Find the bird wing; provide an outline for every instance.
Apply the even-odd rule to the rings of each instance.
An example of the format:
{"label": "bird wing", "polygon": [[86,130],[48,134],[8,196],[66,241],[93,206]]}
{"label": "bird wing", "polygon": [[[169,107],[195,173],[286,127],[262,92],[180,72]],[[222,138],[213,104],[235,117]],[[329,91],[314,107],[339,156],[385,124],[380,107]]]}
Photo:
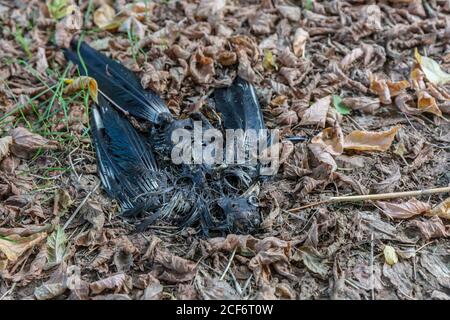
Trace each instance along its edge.
{"label": "bird wing", "polygon": [[91,47],[87,44],[74,39],[71,43],[71,47],[64,50],[65,57],[77,65],[79,70],[80,74],[89,76],[93,78],[97,81],[99,90],[115,107],[137,118],[149,121],[156,124],[160,122],[160,114],[170,115],[170,112],[164,102],[155,92],[144,90],[139,80],[134,73],[119,63],[107,57]]}

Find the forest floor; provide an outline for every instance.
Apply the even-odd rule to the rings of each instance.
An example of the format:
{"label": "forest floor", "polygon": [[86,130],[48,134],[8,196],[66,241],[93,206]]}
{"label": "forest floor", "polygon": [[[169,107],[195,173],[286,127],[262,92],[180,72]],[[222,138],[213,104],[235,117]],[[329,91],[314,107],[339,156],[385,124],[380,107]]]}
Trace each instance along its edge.
{"label": "forest floor", "polygon": [[[196,0],[131,2],[99,0],[89,1],[54,0],[0,1],[0,299],[432,299],[450,299],[450,205],[449,192],[374,201],[336,202],[307,206],[333,196],[379,194],[448,187],[450,183],[450,21],[450,1],[433,0],[373,1]],[[276,176],[261,180],[259,198],[264,223],[257,234],[206,238],[194,227],[179,231],[168,223],[158,223],[142,233],[134,232],[135,224],[118,216],[118,206],[104,194],[97,172],[95,152],[89,134],[89,95],[84,85],[69,85],[67,79],[77,79],[77,69],[65,60],[62,50],[76,34],[89,44],[138,73],[144,87],[157,91],[177,117],[196,111],[208,114],[208,96],[212,89],[230,84],[237,74],[255,85],[267,127],[281,129],[281,166]],[[308,142],[292,142],[287,136],[308,136]]]}

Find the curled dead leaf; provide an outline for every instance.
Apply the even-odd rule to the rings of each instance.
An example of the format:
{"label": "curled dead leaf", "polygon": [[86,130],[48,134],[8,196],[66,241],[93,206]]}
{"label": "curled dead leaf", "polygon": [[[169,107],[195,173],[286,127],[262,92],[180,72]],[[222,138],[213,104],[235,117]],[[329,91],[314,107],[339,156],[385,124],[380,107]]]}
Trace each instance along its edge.
{"label": "curled dead leaf", "polygon": [[93,18],[94,23],[101,29],[104,30],[112,30],[116,29],[122,24],[123,20],[119,18],[115,19],[116,14],[115,10],[111,6],[104,2],[101,6],[94,11]]}
{"label": "curled dead leaf", "polygon": [[[6,267],[9,262],[14,262],[23,254],[29,249],[38,244],[48,236],[45,232],[41,232],[26,237],[22,237],[18,235],[13,234],[6,237],[0,237],[0,265]],[[3,254],[5,258],[1,258]]]}
{"label": "curled dead leaf", "polygon": [[445,226],[442,221],[438,216],[433,216],[433,217],[425,221],[423,221],[415,220],[411,222],[411,226],[417,227],[421,233],[423,237],[423,238],[427,239],[444,237],[448,237],[449,235],[448,231],[447,231]]}
{"label": "curled dead leaf", "polygon": [[396,134],[400,128],[400,126],[395,126],[389,130],[380,132],[363,131],[357,130],[352,132],[345,137],[344,144],[344,149],[347,150],[370,151],[387,151],[390,147],[393,141]]}
{"label": "curled dead leaf", "polygon": [[311,143],[319,144],[319,145],[323,146],[323,150],[333,155],[339,155],[343,153],[344,137],[342,131],[339,125],[336,124],[334,127],[330,127],[325,129],[311,140]]}
{"label": "curled dead leaf", "polygon": [[430,212],[431,208],[429,204],[424,202],[419,201],[413,198],[405,202],[396,204],[396,203],[385,202],[381,201],[377,201],[377,205],[378,205],[382,208],[384,213],[389,216],[393,218],[402,219],[406,219],[418,215],[424,214]]}
{"label": "curled dead leaf", "polygon": [[20,158],[28,158],[32,156],[40,149],[57,149],[57,143],[44,138],[41,136],[30,132],[25,128],[19,127],[9,131],[12,138],[12,143],[10,147],[10,151],[16,156]]}
{"label": "curled dead leaf", "polygon": [[325,123],[327,116],[328,110],[330,106],[331,102],[331,96],[327,96],[318,100],[306,110],[301,119],[300,125],[318,125],[325,128]]}
{"label": "curled dead leaf", "polygon": [[114,290],[114,293],[117,293],[121,291],[128,293],[132,286],[130,277],[123,273],[121,273],[93,282],[89,284],[90,289],[93,294],[98,294],[108,289],[110,290]]}
{"label": "curled dead leaf", "polygon": [[214,63],[213,59],[204,55],[200,48],[196,53],[192,55],[190,60],[189,67],[190,74],[196,83],[201,84],[209,83],[212,79],[215,74]]}
{"label": "curled dead leaf", "polygon": [[301,28],[298,28],[295,32],[293,42],[293,50],[294,54],[298,57],[300,57],[304,56],[305,52],[306,43],[309,38],[309,33],[305,30]]}
{"label": "curled dead leaf", "polygon": [[392,100],[391,99],[390,87],[389,89],[386,79],[379,79],[375,76],[374,75],[370,75],[369,77],[370,81],[370,91],[374,93],[375,94],[377,94],[382,104],[391,104]]}
{"label": "curled dead leaf", "polygon": [[82,76],[72,79],[66,79],[65,82],[67,85],[65,89],[64,88],[64,93],[68,94],[72,94],[81,91],[88,90],[89,95],[90,95],[94,102],[98,103],[98,87],[97,83],[95,79],[87,76]]}
{"label": "curled dead leaf", "polygon": [[434,114],[438,116],[442,116],[442,113],[437,104],[435,98],[431,96],[428,92],[422,90],[418,92],[418,101],[417,105],[418,109],[422,111],[422,112],[426,112]]}

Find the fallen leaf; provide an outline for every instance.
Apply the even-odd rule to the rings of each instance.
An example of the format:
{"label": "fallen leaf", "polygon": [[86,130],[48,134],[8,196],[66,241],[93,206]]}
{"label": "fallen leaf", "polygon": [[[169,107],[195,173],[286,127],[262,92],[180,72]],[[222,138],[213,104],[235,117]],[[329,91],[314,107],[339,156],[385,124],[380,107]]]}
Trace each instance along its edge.
{"label": "fallen leaf", "polygon": [[53,19],[57,20],[61,19],[66,16],[70,15],[71,13],[75,11],[76,7],[72,2],[71,0],[47,0],[46,3],[50,14]]}
{"label": "fallen leaf", "polygon": [[434,216],[428,220],[424,221],[421,221],[415,220],[411,222],[411,225],[417,227],[420,231],[425,239],[437,238],[444,237],[448,237],[449,235],[441,219],[437,216]]}
{"label": "fallen leaf", "polygon": [[426,77],[429,81],[435,84],[445,84],[450,81],[450,75],[441,69],[440,65],[435,61],[429,57],[421,56],[416,47],[415,52],[415,57]]}
{"label": "fallen leaf", "polygon": [[0,258],[0,261],[5,260],[2,265],[6,266],[7,262],[14,262],[23,254],[29,249],[38,244],[44,239],[46,238],[47,234],[44,232],[38,233],[25,237],[23,237],[13,234],[6,237],[0,237],[0,252],[7,258],[5,259]]}
{"label": "fallen leaf", "polygon": [[325,124],[327,113],[331,103],[331,96],[327,96],[318,100],[306,110],[301,119],[300,125],[318,125],[325,128]]}
{"label": "fallen leaf", "polygon": [[142,300],[160,300],[162,296],[163,291],[163,287],[160,283],[159,280],[150,275],[149,276],[149,282],[146,288],[145,288]]}
{"label": "fallen leaf", "polygon": [[49,269],[63,262],[67,252],[67,238],[63,229],[58,225],[55,230],[47,239],[47,263],[44,269]]}
{"label": "fallen leaf", "polygon": [[293,51],[294,53],[297,57],[304,56],[306,43],[309,38],[309,33],[303,29],[302,28],[298,28],[295,32],[292,47],[293,45]]}
{"label": "fallen leaf", "polygon": [[0,138],[0,162],[4,158],[8,156],[10,149],[10,145],[12,144],[12,140],[13,141],[11,136],[5,136],[7,137]]}
{"label": "fallen leaf", "polygon": [[351,108],[347,107],[343,102],[343,101],[341,97],[337,95],[333,95],[333,105],[339,114],[346,115],[351,113]]}
{"label": "fallen leaf", "polygon": [[67,79],[66,78],[65,83],[69,85],[64,89],[64,93],[68,94],[72,94],[77,92],[82,91],[88,90],[89,95],[90,95],[94,102],[98,103],[98,87],[97,83],[95,79],[87,76],[82,76],[72,79]]}
{"label": "fallen leaf", "polygon": [[277,69],[278,67],[275,61],[275,57],[272,52],[272,51],[267,49],[265,50],[264,51],[264,56],[262,64],[264,68],[264,69],[269,70]]}
{"label": "fallen leaf", "polygon": [[236,290],[231,287],[226,281],[215,278],[213,279],[209,277],[196,277],[196,282],[198,290],[203,298],[203,299],[208,300],[237,300],[241,298],[236,291]]}
{"label": "fallen leaf", "polygon": [[226,0],[201,0],[197,8],[196,12],[196,16],[200,18],[207,19],[213,17],[219,17],[225,8],[226,4]]}
{"label": "fallen leaf", "polygon": [[434,114],[438,116],[442,116],[442,112],[439,108],[434,97],[431,96],[428,92],[424,91],[419,91],[418,94],[418,101],[417,105],[418,109],[424,111],[422,112],[426,112]]}
{"label": "fallen leaf", "polygon": [[375,76],[371,74],[370,74],[369,78],[370,82],[370,88],[369,88],[372,93],[377,94],[382,104],[390,104],[392,103],[390,91],[386,80],[384,79],[379,79]]}
{"label": "fallen leaf", "polygon": [[344,138],[344,149],[347,150],[370,151],[387,151],[390,147],[398,130],[400,129],[400,126],[395,126],[389,130],[380,132],[362,131],[357,130],[352,132]]}
{"label": "fallen leaf", "polygon": [[388,88],[389,88],[391,98],[396,96],[405,90],[410,87],[410,83],[406,80],[405,80],[394,82],[388,80],[387,83]]}
{"label": "fallen leaf", "polygon": [[303,246],[299,248],[297,252],[294,254],[293,261],[302,261],[307,268],[314,273],[320,275],[324,280],[327,276],[330,268],[326,264],[326,260],[322,256],[315,248]]}
{"label": "fallen leaf", "polygon": [[414,198],[405,202],[399,204],[387,202],[377,201],[377,205],[379,205],[382,209],[385,214],[393,218],[402,219],[406,219],[418,215],[424,214],[430,211],[431,208],[429,204],[419,201]]}
{"label": "fallen leaf", "polygon": [[344,138],[342,131],[339,125],[335,125],[334,127],[330,127],[325,129],[320,133],[316,136],[312,138],[311,143],[320,145],[323,147],[323,151],[330,153],[332,155],[338,155],[342,154],[343,150]]}
{"label": "fallen leaf", "polygon": [[98,294],[108,289],[110,290],[114,290],[114,293],[119,293],[117,292],[123,291],[128,294],[132,286],[130,277],[123,273],[120,273],[115,275],[93,282],[89,285],[90,289],[93,294]]}
{"label": "fallen leaf", "polygon": [[436,216],[437,216],[441,218],[450,220],[450,197],[434,207],[431,211],[425,215]]}
{"label": "fallen leaf", "polygon": [[[400,167],[397,166],[393,171],[391,175],[382,181],[372,184],[371,189],[376,193],[384,193],[393,192],[393,191],[400,180],[401,178]],[[396,153],[397,149],[393,152]]]}
{"label": "fallen leaf", "polygon": [[383,251],[385,259],[385,262],[391,266],[397,263],[398,261],[398,257],[396,251],[392,246],[386,245]]}
{"label": "fallen leaf", "polygon": [[57,149],[57,143],[49,140],[37,134],[31,133],[25,128],[19,127],[12,129],[9,133],[12,138],[12,143],[10,147],[10,151],[16,156],[20,158],[28,158],[32,156],[40,149]]}
{"label": "fallen leaf", "polygon": [[115,19],[116,14],[114,8],[107,4],[108,3],[103,3],[99,8],[95,10],[93,16],[93,20],[96,25],[103,30],[111,30],[118,29],[125,19],[118,17]]}
{"label": "fallen leaf", "polygon": [[214,61],[212,58],[205,56],[199,48],[196,53],[192,55],[190,61],[189,66],[189,70],[190,74],[196,83],[200,84],[204,84],[210,82],[215,73],[214,65]]}
{"label": "fallen leaf", "polygon": [[196,273],[196,264],[192,261],[182,258],[171,253],[167,251],[156,250],[154,262],[162,267],[158,274],[158,279],[167,281],[173,283],[183,282],[188,281],[193,279]]}

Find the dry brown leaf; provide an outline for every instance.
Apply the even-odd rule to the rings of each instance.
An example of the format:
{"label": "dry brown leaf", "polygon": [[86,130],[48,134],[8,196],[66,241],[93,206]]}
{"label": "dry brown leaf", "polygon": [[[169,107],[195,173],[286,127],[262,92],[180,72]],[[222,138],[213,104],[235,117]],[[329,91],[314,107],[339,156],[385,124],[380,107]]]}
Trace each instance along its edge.
{"label": "dry brown leaf", "polygon": [[17,128],[13,129],[9,132],[13,140],[9,150],[16,156],[20,158],[28,158],[32,156],[40,149],[57,149],[57,143],[44,138],[41,136],[30,132],[26,129],[22,127]]}
{"label": "dry brown leaf", "polygon": [[334,127],[330,127],[325,129],[311,140],[311,143],[318,144],[323,146],[323,150],[333,155],[338,155],[342,154],[343,150],[344,138],[342,131],[339,125],[335,125]]}
{"label": "dry brown leaf", "polygon": [[308,32],[301,28],[298,28],[295,32],[293,42],[293,50],[294,54],[298,57],[300,57],[304,56],[305,51],[306,43],[309,38],[309,36]]}
{"label": "dry brown leaf", "polygon": [[377,94],[382,104],[391,104],[392,100],[391,99],[390,88],[389,88],[386,80],[384,79],[379,79],[375,76],[374,75],[370,75],[369,77],[370,81],[370,90],[375,94]]}
{"label": "dry brown leaf", "polygon": [[357,130],[352,132],[345,137],[344,144],[344,149],[347,150],[370,151],[387,151],[390,147],[393,141],[396,134],[400,128],[400,126],[395,126],[389,130],[380,132],[362,131]]}
{"label": "dry brown leaf", "polygon": [[436,216],[437,216],[444,219],[450,220],[450,197],[434,207],[431,211],[425,215]]}
{"label": "dry brown leaf", "polygon": [[213,17],[220,17],[220,16],[225,8],[226,2],[225,0],[201,0],[197,8],[196,12],[196,16],[203,19],[207,19]]}
{"label": "dry brown leaf", "polygon": [[405,90],[410,87],[410,83],[406,80],[399,81],[397,82],[393,82],[388,80],[387,83],[388,88],[389,88],[391,98],[396,96]]}
{"label": "dry brown leaf", "polygon": [[80,9],[76,6],[73,13],[65,17],[55,25],[55,41],[57,45],[63,48],[66,48],[70,46],[70,42],[74,34],[80,30],[83,24],[83,16]]}
{"label": "dry brown leaf", "polygon": [[301,119],[300,125],[318,125],[325,128],[325,124],[329,107],[331,103],[331,95],[325,97],[318,100],[306,110]]}
{"label": "dry brown leaf", "polygon": [[41,232],[26,237],[22,237],[17,235],[10,235],[6,237],[0,237],[0,253],[6,258],[0,258],[0,264],[6,266],[5,260],[10,262],[14,262],[24,253],[29,249],[38,244],[48,236],[45,232]]}
{"label": "dry brown leaf", "polygon": [[7,137],[0,138],[0,161],[1,161],[6,157],[9,155],[10,147],[13,141],[11,136],[5,136]]}
{"label": "dry brown leaf", "polygon": [[441,111],[437,105],[435,98],[431,96],[428,92],[422,90],[418,92],[418,103],[417,105],[418,109],[422,111],[422,112],[426,112],[434,114],[438,116],[442,116],[442,112]]}
{"label": "dry brown leaf", "polygon": [[98,87],[97,83],[95,79],[87,76],[82,76],[72,79],[66,79],[64,83],[68,84],[64,90],[64,93],[68,94],[72,94],[81,91],[88,90],[89,95],[90,95],[94,102],[98,103]]}
{"label": "dry brown leaf", "polygon": [[419,201],[413,198],[406,202],[400,203],[391,203],[389,202],[377,201],[377,205],[378,205],[382,208],[384,213],[389,216],[393,218],[402,219],[406,219],[418,215],[424,214],[430,212],[431,208],[429,204]]}
{"label": "dry brown leaf", "polygon": [[190,74],[196,83],[201,84],[209,83],[212,79],[215,74],[214,63],[213,59],[204,55],[200,48],[196,53],[192,55],[190,60],[189,67]]}
{"label": "dry brown leaf", "polygon": [[417,227],[420,231],[423,237],[428,240],[429,239],[433,238],[448,237],[449,235],[447,231],[445,226],[442,221],[438,216],[434,216],[428,220],[424,221],[421,221],[415,220],[411,222],[411,225]]}
{"label": "dry brown leaf", "polygon": [[102,279],[89,284],[90,289],[93,294],[98,294],[102,292],[107,289],[112,290],[116,293],[123,291],[128,294],[132,286],[130,277],[123,273],[120,273],[115,275]]}
{"label": "dry brown leaf", "polygon": [[167,251],[156,250],[154,261],[162,267],[161,270],[159,270],[157,278],[163,280],[173,283],[183,282],[187,281],[192,280],[196,273],[196,264],[192,261],[179,257]]}

